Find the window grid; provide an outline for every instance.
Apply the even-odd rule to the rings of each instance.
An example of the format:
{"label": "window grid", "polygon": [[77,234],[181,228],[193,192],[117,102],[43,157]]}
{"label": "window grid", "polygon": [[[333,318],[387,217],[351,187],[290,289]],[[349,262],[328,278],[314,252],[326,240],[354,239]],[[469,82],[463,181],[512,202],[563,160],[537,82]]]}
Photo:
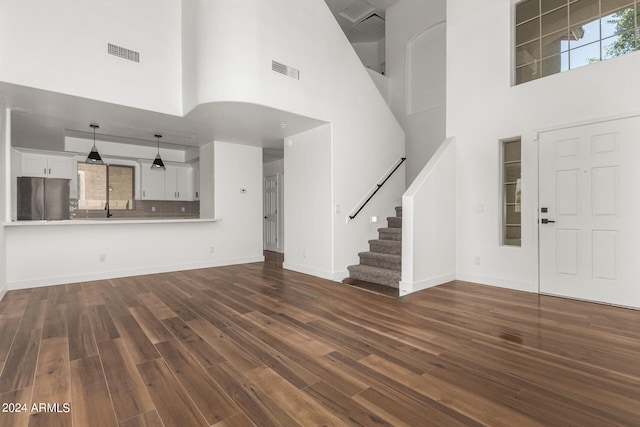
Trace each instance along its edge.
{"label": "window grid", "polygon": [[501,141],[502,186],[502,229],[501,244],[507,246],[521,246],[521,213],[522,209],[521,188],[522,183],[521,178],[521,138],[515,138]]}
{"label": "window grid", "polygon": [[[515,33],[515,84],[518,84],[604,60],[640,49],[640,32],[639,28],[640,0],[570,0],[550,1],[556,6],[544,7],[550,0],[526,0],[516,4],[514,21]],[[596,29],[597,24],[597,38],[582,40],[586,37],[593,37],[593,34],[585,34]],[[619,41],[621,37],[626,37],[617,46],[610,44]],[[591,56],[584,57],[586,50],[591,50]],[[596,6],[597,10],[589,11],[589,6]],[[559,43],[559,48],[553,46],[553,42]],[[551,19],[555,14],[560,20]],[[604,33],[606,26],[610,33]],[[522,13],[530,15],[523,18]],[[615,31],[611,30],[615,24]]]}

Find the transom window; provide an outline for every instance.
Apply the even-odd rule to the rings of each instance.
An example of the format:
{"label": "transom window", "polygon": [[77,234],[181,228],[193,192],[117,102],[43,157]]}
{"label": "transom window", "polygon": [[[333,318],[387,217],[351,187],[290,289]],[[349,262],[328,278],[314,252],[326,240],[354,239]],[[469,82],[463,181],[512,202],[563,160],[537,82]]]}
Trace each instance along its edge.
{"label": "transom window", "polygon": [[639,28],[640,12],[640,0],[525,0],[515,5],[515,84],[519,84],[635,51],[640,49],[640,32]]}

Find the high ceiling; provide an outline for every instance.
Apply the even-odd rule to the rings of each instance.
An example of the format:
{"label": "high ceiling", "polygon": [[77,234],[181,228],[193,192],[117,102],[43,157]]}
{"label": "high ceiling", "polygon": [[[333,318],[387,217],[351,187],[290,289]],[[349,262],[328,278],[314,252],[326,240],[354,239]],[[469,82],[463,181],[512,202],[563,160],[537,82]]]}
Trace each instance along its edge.
{"label": "high ceiling", "polygon": [[385,26],[384,21],[386,10],[400,0],[325,0],[348,39],[352,43],[374,42],[379,41],[385,37]]}
{"label": "high ceiling", "polygon": [[[32,141],[45,141],[32,148],[59,150],[64,150],[64,135],[92,138],[89,124],[93,122],[99,123],[98,139],[142,145],[155,145],[154,133],[164,134],[161,145],[172,146],[196,147],[214,139],[260,146],[276,154],[282,151],[282,142],[284,138],[321,125],[321,121],[261,106],[233,103],[201,105],[184,117],[180,117],[157,113],[35,89],[0,83],[0,99],[13,110],[12,136],[14,146],[33,146]],[[379,41],[384,37],[384,18],[386,9],[400,0],[325,0],[351,43]]]}

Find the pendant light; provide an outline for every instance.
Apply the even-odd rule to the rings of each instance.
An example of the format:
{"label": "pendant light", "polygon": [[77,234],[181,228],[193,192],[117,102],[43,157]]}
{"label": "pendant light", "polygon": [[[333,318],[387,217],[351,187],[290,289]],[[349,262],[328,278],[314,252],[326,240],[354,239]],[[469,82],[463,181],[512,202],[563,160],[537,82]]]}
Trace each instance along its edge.
{"label": "pendant light", "polygon": [[86,160],[87,163],[98,164],[104,164],[96,146],[96,129],[99,128],[99,124],[91,123],[90,126],[93,130],[93,146]]}
{"label": "pendant light", "polygon": [[159,141],[162,136],[161,134],[157,134],[153,135],[157,138],[157,145],[158,149],[157,154],[151,166],[151,169],[165,169],[165,166],[160,156],[159,147]]}

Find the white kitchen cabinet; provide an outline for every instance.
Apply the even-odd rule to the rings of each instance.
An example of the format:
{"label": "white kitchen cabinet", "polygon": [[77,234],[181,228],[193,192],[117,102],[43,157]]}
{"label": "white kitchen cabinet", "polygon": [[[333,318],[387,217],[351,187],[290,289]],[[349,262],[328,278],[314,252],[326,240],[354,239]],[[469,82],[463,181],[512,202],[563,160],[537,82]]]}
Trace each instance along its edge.
{"label": "white kitchen cabinet", "polygon": [[165,200],[183,200],[188,201],[193,200],[193,171],[191,165],[166,165],[165,178]]}
{"label": "white kitchen cabinet", "polygon": [[159,169],[151,169],[151,162],[140,161],[141,177],[141,184],[140,188],[141,192],[140,196],[142,200],[165,200],[165,170]]}
{"label": "white kitchen cabinet", "polygon": [[193,171],[191,165],[171,164],[165,164],[166,169],[151,169],[151,162],[144,161],[140,161],[141,173],[141,200],[165,200],[169,201],[180,200],[188,201],[193,200]]}
{"label": "white kitchen cabinet", "polygon": [[193,186],[193,200],[199,200],[200,186],[200,173],[199,162],[197,161],[192,164],[192,170],[193,180],[192,178]]}
{"label": "white kitchen cabinet", "polygon": [[31,177],[56,178],[71,179],[73,167],[71,157],[46,154],[39,154],[28,152],[20,152],[21,160],[20,176]]}

